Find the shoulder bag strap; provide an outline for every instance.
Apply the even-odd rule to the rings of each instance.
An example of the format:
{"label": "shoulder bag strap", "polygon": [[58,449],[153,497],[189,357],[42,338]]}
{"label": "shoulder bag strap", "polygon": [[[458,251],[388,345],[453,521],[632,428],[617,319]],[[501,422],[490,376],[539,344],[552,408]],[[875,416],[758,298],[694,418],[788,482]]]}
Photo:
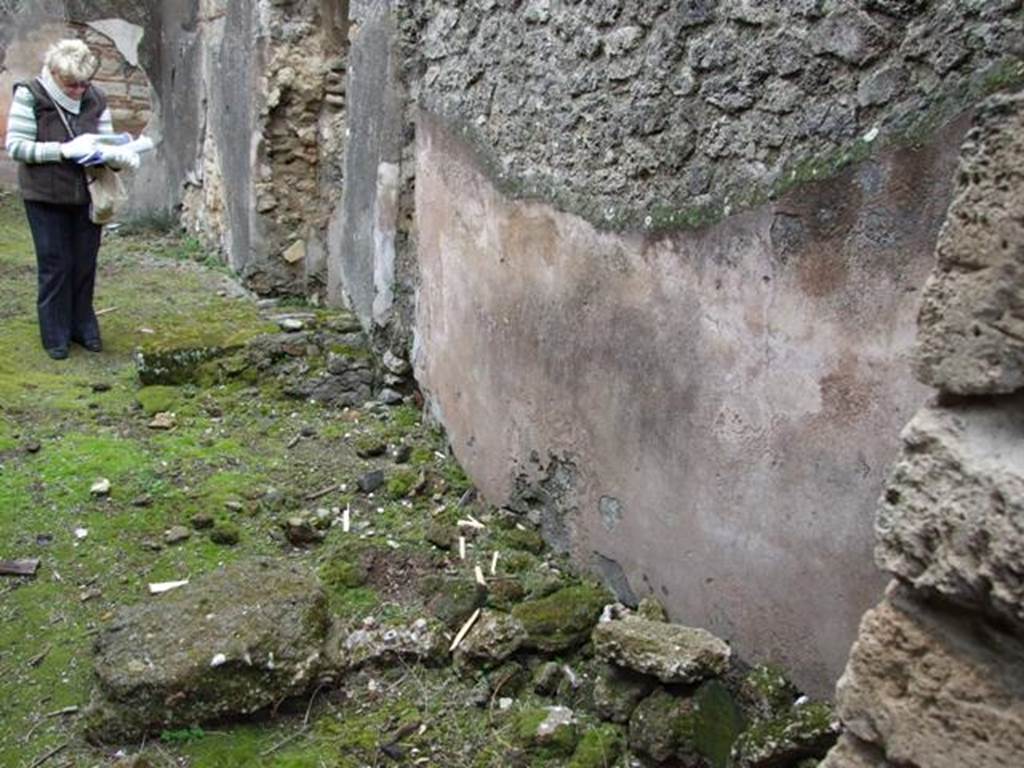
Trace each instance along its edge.
{"label": "shoulder bag strap", "polygon": [[[62,107],[57,103],[54,100],[50,99],[54,106],[58,115],[68,134],[70,139],[74,139],[78,136],[71,127]],[[42,85],[37,78],[36,81],[42,89]]]}

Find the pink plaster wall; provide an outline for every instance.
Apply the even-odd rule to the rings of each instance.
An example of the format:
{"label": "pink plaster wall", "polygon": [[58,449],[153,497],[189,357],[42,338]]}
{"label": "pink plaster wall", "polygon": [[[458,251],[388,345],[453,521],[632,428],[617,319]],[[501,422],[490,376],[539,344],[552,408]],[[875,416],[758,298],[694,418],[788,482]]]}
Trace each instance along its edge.
{"label": "pink plaster wall", "polygon": [[[577,468],[571,550],[585,563],[595,551],[622,566],[636,595],[656,594],[675,621],[706,627],[729,640],[745,658],[785,664],[812,693],[828,694],[843,667],[862,612],[877,601],[884,581],[872,564],[874,506],[902,426],[927,394],[911,379],[907,358],[914,332],[919,290],[933,262],[932,247],[946,207],[961,123],[949,128],[932,150],[886,152],[832,180],[802,187],[781,200],[698,231],[660,237],[607,234],[546,204],[511,201],[496,190],[466,147],[437,119],[423,114],[418,125],[416,219],[421,276],[415,329],[417,376],[449,432],[455,452],[491,502],[507,501],[518,477],[536,477],[552,456],[569,459]],[[618,523],[601,517],[601,497],[617,498],[624,510]]]}

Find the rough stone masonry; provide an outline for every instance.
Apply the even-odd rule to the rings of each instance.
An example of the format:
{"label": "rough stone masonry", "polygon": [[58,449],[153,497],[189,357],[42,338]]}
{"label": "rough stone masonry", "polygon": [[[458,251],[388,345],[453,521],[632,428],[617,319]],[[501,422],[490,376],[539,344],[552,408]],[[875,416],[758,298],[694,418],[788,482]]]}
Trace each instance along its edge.
{"label": "rough stone masonry", "polygon": [[1024,754],[1024,460],[1024,401],[1019,374],[1024,361],[1018,329],[1024,321],[1024,228],[1024,92],[986,101],[963,147],[957,191],[938,245],[938,264],[928,284],[920,319],[917,355],[918,377],[938,390],[938,397],[916,415],[903,433],[903,450],[886,486],[876,525],[878,565],[895,577],[882,603],[865,616],[848,665],[838,685],[838,708],[847,731],[823,768],[951,768],[1019,765]]}

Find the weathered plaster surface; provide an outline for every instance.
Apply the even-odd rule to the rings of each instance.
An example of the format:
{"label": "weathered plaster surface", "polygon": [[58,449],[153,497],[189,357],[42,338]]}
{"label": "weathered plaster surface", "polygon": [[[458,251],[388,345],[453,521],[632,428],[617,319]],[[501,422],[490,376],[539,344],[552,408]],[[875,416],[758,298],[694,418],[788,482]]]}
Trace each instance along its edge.
{"label": "weathered plaster surface", "polygon": [[126,62],[133,67],[139,66],[139,45],[143,39],[144,30],[137,25],[116,18],[114,19],[102,19],[91,22],[87,25],[110,38]]}
{"label": "weathered plaster surface", "polygon": [[398,210],[399,165],[403,143],[405,96],[399,81],[399,45],[394,16],[385,3],[353,10],[360,24],[352,31],[349,55],[349,137],[346,145],[345,168],[346,183],[340,204],[333,214],[328,245],[328,296],[337,301],[345,301],[368,329],[375,321],[381,324],[391,306]]}
{"label": "weathered plaster surface", "polygon": [[[931,253],[948,198],[954,155],[941,149],[890,153],[705,230],[660,238],[600,233],[583,220],[543,204],[511,201],[496,190],[470,152],[442,122],[424,113],[418,125],[416,208],[421,277],[416,324],[417,376],[450,433],[454,450],[488,498],[501,504],[551,473],[552,465],[572,467],[557,484],[567,513],[564,529],[577,556],[620,565],[635,596],[655,593],[669,608],[674,620],[707,628],[732,641],[743,656],[786,664],[805,688],[824,694],[839,675],[862,612],[877,599],[884,582],[871,564],[873,504],[897,447],[897,430],[919,404],[926,391],[910,379],[908,358],[920,288],[933,262]],[[963,126],[955,124],[934,146],[955,146]]]}

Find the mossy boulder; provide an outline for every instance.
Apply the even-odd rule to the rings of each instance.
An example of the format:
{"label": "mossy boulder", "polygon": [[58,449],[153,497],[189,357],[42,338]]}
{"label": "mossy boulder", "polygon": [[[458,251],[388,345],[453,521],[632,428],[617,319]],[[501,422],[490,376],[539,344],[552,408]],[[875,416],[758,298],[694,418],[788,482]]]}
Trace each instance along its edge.
{"label": "mossy boulder", "polygon": [[540,533],[535,530],[523,527],[525,528],[514,528],[502,532],[501,539],[507,546],[513,549],[520,550],[536,554],[540,554],[545,551],[546,545]]}
{"label": "mossy boulder", "polygon": [[192,325],[184,327],[179,325],[163,333],[156,334],[135,350],[134,360],[140,382],[144,385],[178,385],[196,381],[204,363],[241,350],[246,342],[258,334],[258,328],[233,326],[230,321],[221,322],[216,317],[198,317]]}
{"label": "mossy boulder", "polygon": [[739,688],[740,703],[752,719],[767,720],[786,714],[800,693],[780,668],[769,664],[764,664],[753,667],[743,678]]}
{"label": "mossy boulder", "polygon": [[731,651],[727,643],[705,630],[632,617],[624,620],[604,622],[597,626],[593,634],[596,655],[604,660],[638,672],[656,677],[663,683],[694,683],[724,673],[728,667]]}
{"label": "mossy boulder", "polygon": [[514,725],[514,738],[517,744],[542,759],[566,758],[574,753],[578,740],[576,720],[573,711],[565,707],[553,706],[552,707],[530,708],[521,711],[516,717]]}
{"label": "mossy boulder", "polygon": [[450,550],[453,546],[457,539],[457,530],[455,526],[449,523],[439,520],[432,520],[427,527],[424,536],[426,541],[443,550]]}
{"label": "mossy boulder", "polygon": [[523,646],[551,653],[567,650],[585,642],[596,623],[603,608],[613,598],[602,588],[588,583],[564,588],[546,597],[521,603],[513,609],[512,614],[523,626],[528,636]]}
{"label": "mossy boulder", "polygon": [[514,697],[518,695],[530,680],[530,674],[527,668],[520,663],[509,661],[488,673],[486,677],[489,691],[492,699],[498,697]]}
{"label": "mossy boulder", "polygon": [[416,472],[406,470],[397,472],[387,481],[387,493],[390,498],[396,500],[401,499],[409,495],[418,482],[418,478]]}
{"label": "mossy boulder", "polygon": [[342,558],[336,556],[320,567],[320,576],[324,584],[329,588],[337,590],[342,590],[360,587],[366,584],[368,576],[367,568],[361,563]]}
{"label": "mossy boulder", "polygon": [[367,459],[382,456],[387,450],[387,444],[377,436],[373,435],[361,435],[354,440],[354,446],[357,457]]}
{"label": "mossy boulder", "polygon": [[525,598],[525,590],[519,580],[514,578],[504,577],[491,579],[488,584],[488,605],[501,610],[508,611]]}
{"label": "mossy boulder", "polygon": [[136,394],[136,399],[145,414],[151,416],[157,413],[172,411],[181,400],[181,389],[175,386],[159,385],[154,385],[141,388]]}
{"label": "mossy boulder", "polygon": [[224,546],[233,546],[239,543],[241,536],[241,531],[238,525],[231,521],[227,520],[217,520],[210,531],[209,536],[211,541],[216,544]]}
{"label": "mossy boulder", "polygon": [[484,610],[456,651],[456,660],[461,663],[478,663],[484,665],[494,665],[503,661],[519,650],[527,639],[527,632],[520,622],[508,614],[490,610]]}
{"label": "mossy boulder", "polygon": [[649,677],[629,671],[615,665],[606,665],[596,677],[594,693],[595,712],[603,719],[616,723],[627,723],[638,703],[650,694],[655,686],[654,681]]}
{"label": "mossy boulder", "polygon": [[615,726],[605,724],[587,731],[579,742],[568,764],[568,768],[607,768],[616,765],[625,747],[625,736],[622,730]]}
{"label": "mossy boulder", "polygon": [[732,748],[745,726],[745,719],[741,709],[727,687],[719,680],[712,680],[702,685],[693,696],[692,726],[690,734],[693,749],[704,758],[712,768],[727,768]]}
{"label": "mossy boulder", "polygon": [[564,676],[562,665],[554,661],[548,661],[540,664],[535,668],[532,678],[532,685],[534,692],[541,696],[551,696],[555,694]]}
{"label": "mossy boulder", "polygon": [[[517,572],[522,574],[521,579],[524,589],[531,599],[538,599],[553,594],[564,587],[566,583],[564,575],[549,568],[544,564],[537,566],[534,560],[534,565]],[[518,553],[512,552],[506,563],[506,569],[511,572],[507,562],[513,560],[513,556],[519,554],[526,558],[533,558],[527,553]]]}
{"label": "mossy boulder", "polygon": [[149,732],[250,714],[285,699],[305,693],[318,674],[329,623],[325,596],[314,576],[300,565],[260,558],[219,569],[179,589],[135,606],[122,608],[96,639],[93,656],[97,687],[87,715],[87,733],[94,741],[133,740]]}
{"label": "mossy boulder", "polygon": [[663,762],[674,756],[680,750],[694,753],[692,739],[694,706],[690,700],[674,696],[663,689],[659,688],[636,707],[629,721],[628,733],[630,747],[635,751],[646,755],[658,762]]}
{"label": "mossy boulder", "polygon": [[473,613],[478,608],[482,608],[486,601],[487,593],[486,588],[467,578],[428,577],[421,584],[421,592],[427,600],[427,609],[430,614],[451,629],[458,629]]}
{"label": "mossy boulder", "polygon": [[357,669],[368,666],[389,666],[402,663],[416,662],[430,665],[442,662],[446,657],[447,646],[442,624],[421,618],[406,626],[364,626],[352,632],[345,637],[341,648],[331,651],[330,657],[342,659],[345,666],[350,669]]}
{"label": "mossy boulder", "polygon": [[731,765],[737,768],[784,768],[810,758],[821,759],[835,743],[839,734],[832,709],[826,703],[810,702],[799,706],[794,705],[785,714],[772,719],[755,722],[738,738],[732,750]]}
{"label": "mossy boulder", "polygon": [[662,622],[668,622],[668,616],[665,609],[657,599],[652,596],[647,596],[640,600],[637,610],[637,617],[651,621]]}

